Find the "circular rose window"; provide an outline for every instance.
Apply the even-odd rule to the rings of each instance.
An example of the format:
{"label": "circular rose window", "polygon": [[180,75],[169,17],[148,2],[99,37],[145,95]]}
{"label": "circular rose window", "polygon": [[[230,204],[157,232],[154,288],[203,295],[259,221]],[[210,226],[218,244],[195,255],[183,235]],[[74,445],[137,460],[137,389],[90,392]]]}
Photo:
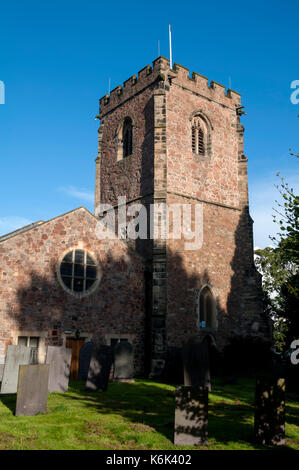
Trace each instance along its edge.
{"label": "circular rose window", "polygon": [[95,285],[98,278],[98,270],[95,262],[87,251],[78,249],[74,249],[66,254],[62,260],[59,269],[60,278],[64,287],[73,293],[84,294],[89,292]]}

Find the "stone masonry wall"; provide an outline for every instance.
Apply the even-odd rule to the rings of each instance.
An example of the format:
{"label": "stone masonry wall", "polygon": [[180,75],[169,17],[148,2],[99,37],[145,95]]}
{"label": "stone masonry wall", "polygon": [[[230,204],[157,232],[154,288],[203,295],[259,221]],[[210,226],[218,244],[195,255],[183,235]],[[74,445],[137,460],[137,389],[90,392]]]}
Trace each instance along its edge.
{"label": "stone masonry wall", "polygon": [[[198,299],[200,290],[206,283],[210,286],[217,304],[217,330],[212,332],[220,349],[234,334],[251,334],[269,337],[269,329],[262,312],[260,277],[256,271],[253,261],[252,221],[249,214],[248,201],[247,160],[243,153],[243,127],[240,122],[241,108],[241,96],[232,90],[227,90],[221,85],[197,73],[190,75],[188,69],[176,63],[171,71],[168,60],[160,56],[154,63],[126,81],[123,87],[118,87],[100,100],[99,156],[97,160],[96,201],[116,204],[118,195],[127,197],[128,205],[137,201],[142,204],[147,197],[147,203],[188,204],[193,206],[199,203],[203,205],[203,246],[197,250],[189,251],[184,248],[184,240],[154,240],[152,244],[141,241],[135,247],[150,261],[152,277],[151,306],[152,311],[148,329],[151,339],[152,375],[163,367],[168,346],[180,346],[186,336],[200,333],[198,325]],[[133,154],[122,161],[117,161],[117,127],[127,115],[133,119]],[[202,156],[193,153],[191,142],[191,119],[197,112],[204,120],[209,137],[206,143],[208,151]]]}
{"label": "stone masonry wall", "polygon": [[[167,294],[168,298],[167,319],[167,344],[173,346],[180,346],[186,337],[193,334],[212,334],[216,341],[217,347],[221,350],[233,335],[259,335],[267,338],[267,326],[264,321],[262,310],[262,304],[259,275],[255,271],[248,241],[242,237],[250,228],[247,223],[247,214],[240,211],[222,207],[214,204],[201,203],[203,207],[203,246],[197,250],[186,250],[185,243],[190,242],[183,238],[179,240],[169,240],[167,244]],[[217,326],[215,330],[199,329],[198,304],[200,291],[206,284],[210,287],[216,302],[217,318]],[[194,207],[198,202],[187,198],[169,195],[167,200],[168,204],[174,203],[191,204],[194,215]]]}
{"label": "stone masonry wall", "polygon": [[[167,244],[167,287],[168,299],[167,322],[167,345],[180,345],[184,337],[193,334],[213,334],[220,349],[224,346],[232,335],[258,335],[268,339],[269,335],[268,325],[263,315],[260,278],[254,266],[252,224],[248,209],[247,160],[243,154],[243,127],[240,123],[239,113],[240,101],[239,95],[229,92],[227,96],[223,87],[212,82],[210,88],[206,79],[193,74],[193,80],[189,78],[189,72],[183,66],[175,65],[167,97],[167,204],[177,203],[194,205],[203,204],[203,244],[201,249],[188,251],[184,247],[186,240],[169,240]],[[200,290],[206,284],[210,286],[216,300],[218,325],[215,331],[199,330],[198,319],[198,302]],[[197,112],[206,119],[210,140],[210,147],[204,156],[193,153],[191,143],[191,118]]]}
{"label": "stone masonry wall", "polygon": [[[107,339],[114,336],[128,337],[132,341],[136,360],[135,373],[142,373],[144,364],[144,264],[140,257],[133,253],[125,243],[119,240],[98,240],[95,231],[97,219],[85,209],[81,208],[54,219],[0,243],[1,266],[0,271],[0,339],[2,362],[7,344],[16,344],[17,336],[22,335],[22,331],[34,331],[47,332],[47,344],[62,344],[63,331],[78,330],[91,338],[96,333]],[[65,291],[58,280],[57,273],[63,253],[73,248],[86,249],[93,257],[98,264],[101,274],[101,280],[96,290],[85,297],[77,298]]]}

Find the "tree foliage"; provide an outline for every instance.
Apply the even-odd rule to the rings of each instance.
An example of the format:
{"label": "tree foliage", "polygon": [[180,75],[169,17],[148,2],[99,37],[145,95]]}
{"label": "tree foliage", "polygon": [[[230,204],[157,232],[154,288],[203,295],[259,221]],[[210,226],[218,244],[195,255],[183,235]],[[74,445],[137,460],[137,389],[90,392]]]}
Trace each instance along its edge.
{"label": "tree foliage", "polygon": [[[270,237],[275,246],[255,251],[256,257],[256,266],[263,276],[264,306],[266,310],[274,321],[274,337],[277,348],[283,350],[289,348],[290,344],[293,339],[299,339],[299,197],[284,179],[286,178],[281,177],[281,184],[276,186],[282,197],[282,203],[276,201],[275,213],[272,219],[279,225],[279,233],[274,237]],[[299,154],[295,154],[291,153],[292,156],[299,159]]]}

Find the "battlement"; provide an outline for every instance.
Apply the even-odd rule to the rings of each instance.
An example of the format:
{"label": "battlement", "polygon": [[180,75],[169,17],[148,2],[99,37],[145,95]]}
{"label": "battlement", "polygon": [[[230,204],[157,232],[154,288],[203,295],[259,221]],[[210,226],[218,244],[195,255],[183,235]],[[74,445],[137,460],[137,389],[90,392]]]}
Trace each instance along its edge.
{"label": "battlement", "polygon": [[119,105],[128,99],[153,83],[157,80],[165,80],[166,74],[169,69],[169,60],[161,56],[154,60],[152,65],[147,65],[138,72],[138,75],[134,74],[123,83],[112,90],[111,92],[100,99],[100,117],[106,114]]}
{"label": "battlement", "polygon": [[138,72],[138,75],[134,74],[123,83],[112,90],[111,92],[100,99],[100,118],[102,117],[118,106],[156,81],[164,81],[170,84],[175,84],[213,100],[230,107],[238,106],[242,103],[240,94],[230,89],[226,91],[225,87],[215,81],[211,80],[209,85],[209,79],[201,74],[194,72],[190,75],[189,69],[177,63],[174,64],[171,71],[169,67],[170,64],[167,58],[161,56],[153,61],[152,65],[147,65]]}
{"label": "battlement", "polygon": [[226,90],[225,86],[213,80],[211,80],[209,85],[209,79],[206,77],[196,72],[192,72],[191,77],[190,74],[189,69],[177,63],[175,63],[172,70],[174,76],[172,79],[175,84],[180,85],[192,91],[203,95],[210,99],[217,101],[230,107],[236,105],[241,105],[241,95],[238,93],[230,89]]}

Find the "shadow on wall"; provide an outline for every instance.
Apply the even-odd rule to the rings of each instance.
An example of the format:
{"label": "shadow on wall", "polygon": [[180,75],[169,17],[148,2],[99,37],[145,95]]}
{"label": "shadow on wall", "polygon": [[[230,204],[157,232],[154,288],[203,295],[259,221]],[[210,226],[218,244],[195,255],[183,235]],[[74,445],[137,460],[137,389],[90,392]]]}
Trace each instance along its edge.
{"label": "shadow on wall", "polygon": [[[49,331],[48,344],[55,345],[62,345],[61,333],[68,330],[76,331],[77,329],[101,336],[108,332],[127,334],[131,332],[137,333],[139,341],[134,345],[135,355],[143,364],[144,348],[147,353],[146,362],[149,363],[149,346],[151,335],[151,297],[149,291],[151,283],[148,284],[145,303],[136,304],[136,291],[144,288],[134,271],[133,257],[137,255],[130,247],[127,259],[122,258],[116,259],[110,250],[101,266],[103,274],[98,289],[89,296],[78,299],[64,291],[58,282],[54,264],[51,269],[48,277],[41,276],[32,270],[29,286],[17,290],[17,307],[10,313],[13,320],[21,330]],[[246,336],[258,339],[261,332],[268,338],[266,318],[263,324],[260,317],[261,305],[261,294],[257,285],[259,281],[253,262],[249,226],[251,224],[247,210],[243,212],[235,237],[236,248],[231,265],[233,271],[226,309],[221,309],[218,299],[215,298],[218,318],[218,330],[216,337],[221,334],[225,323],[227,338],[239,338],[243,341]],[[199,274],[187,273],[183,257],[180,253],[168,253],[168,266],[175,271],[176,283],[180,283],[181,289],[169,289],[169,306],[176,310],[178,318],[184,315],[184,322],[170,324],[176,330],[176,336],[181,347],[183,339],[197,332],[197,297],[202,286],[211,283],[210,273],[206,270]],[[214,341],[210,341],[212,361],[211,368],[212,375],[226,371],[229,375],[241,354],[229,355],[227,361],[221,362],[219,352],[213,347]],[[176,351],[176,356],[168,360],[169,368],[178,369],[176,361],[179,355]],[[244,349],[249,365],[252,360],[252,349],[246,351],[247,345]],[[247,371],[243,359],[238,367],[245,375]],[[260,357],[258,362],[250,367],[260,367],[262,362]],[[251,339],[251,348],[256,348],[256,343]],[[146,318],[139,313],[146,311]],[[126,322],[120,323],[121,318],[126,318]],[[267,343],[265,350],[270,349]],[[182,383],[181,378],[178,383]]]}
{"label": "shadow on wall", "polygon": [[239,223],[234,236],[235,240],[235,250],[231,265],[233,272],[230,291],[227,303],[227,311],[230,316],[229,320],[231,327],[230,340],[224,351],[225,362],[223,366],[227,374],[231,373],[235,375],[257,375],[260,371],[274,373],[274,356],[271,350],[273,343],[271,319],[263,310],[263,306],[261,282],[261,276],[254,265],[253,246],[253,222],[250,216],[248,207],[244,207],[240,217]]}
{"label": "shadow on wall", "polygon": [[[96,291],[80,299],[73,296],[62,288],[57,278],[55,262],[51,265],[48,276],[35,272],[33,266],[30,274],[25,279],[26,287],[19,287],[12,302],[7,302],[6,310],[12,321],[13,329],[48,332],[47,343],[54,346],[61,346],[63,332],[80,330],[88,333],[100,335],[113,332],[117,334],[135,334],[142,346],[137,343],[136,348],[141,358],[143,353],[143,335],[144,330],[143,305],[143,281],[134,268],[136,264],[136,253],[134,262],[130,256],[115,257],[110,249],[105,257],[105,261],[99,263],[103,272],[102,279]],[[142,295],[136,295],[138,288]],[[123,317],[119,317],[121,312]]]}
{"label": "shadow on wall", "polygon": [[[209,343],[209,351],[211,375],[244,376],[251,376],[263,372],[273,373],[274,362],[271,350],[272,340],[270,320],[263,311],[261,284],[261,278],[254,265],[252,241],[252,221],[246,207],[240,215],[239,223],[234,235],[235,249],[231,264],[232,273],[227,300],[226,308],[220,305],[219,298],[215,298],[218,324],[217,333],[201,330],[202,338]],[[171,314],[176,306],[177,318],[183,315],[185,320],[176,325],[181,345],[190,334],[198,334],[196,323],[197,317],[195,296],[199,296],[200,289],[207,284],[213,286],[212,277],[207,269],[198,274],[188,275],[183,265],[184,260],[180,253],[169,255],[167,268],[175,273],[173,286],[171,286]],[[168,367],[166,378],[168,382],[183,383],[183,369],[181,348],[176,345],[168,349],[167,363]],[[224,348],[219,349],[220,337],[225,337]],[[190,304],[190,296],[194,297]],[[214,337],[217,341],[215,346]]]}

